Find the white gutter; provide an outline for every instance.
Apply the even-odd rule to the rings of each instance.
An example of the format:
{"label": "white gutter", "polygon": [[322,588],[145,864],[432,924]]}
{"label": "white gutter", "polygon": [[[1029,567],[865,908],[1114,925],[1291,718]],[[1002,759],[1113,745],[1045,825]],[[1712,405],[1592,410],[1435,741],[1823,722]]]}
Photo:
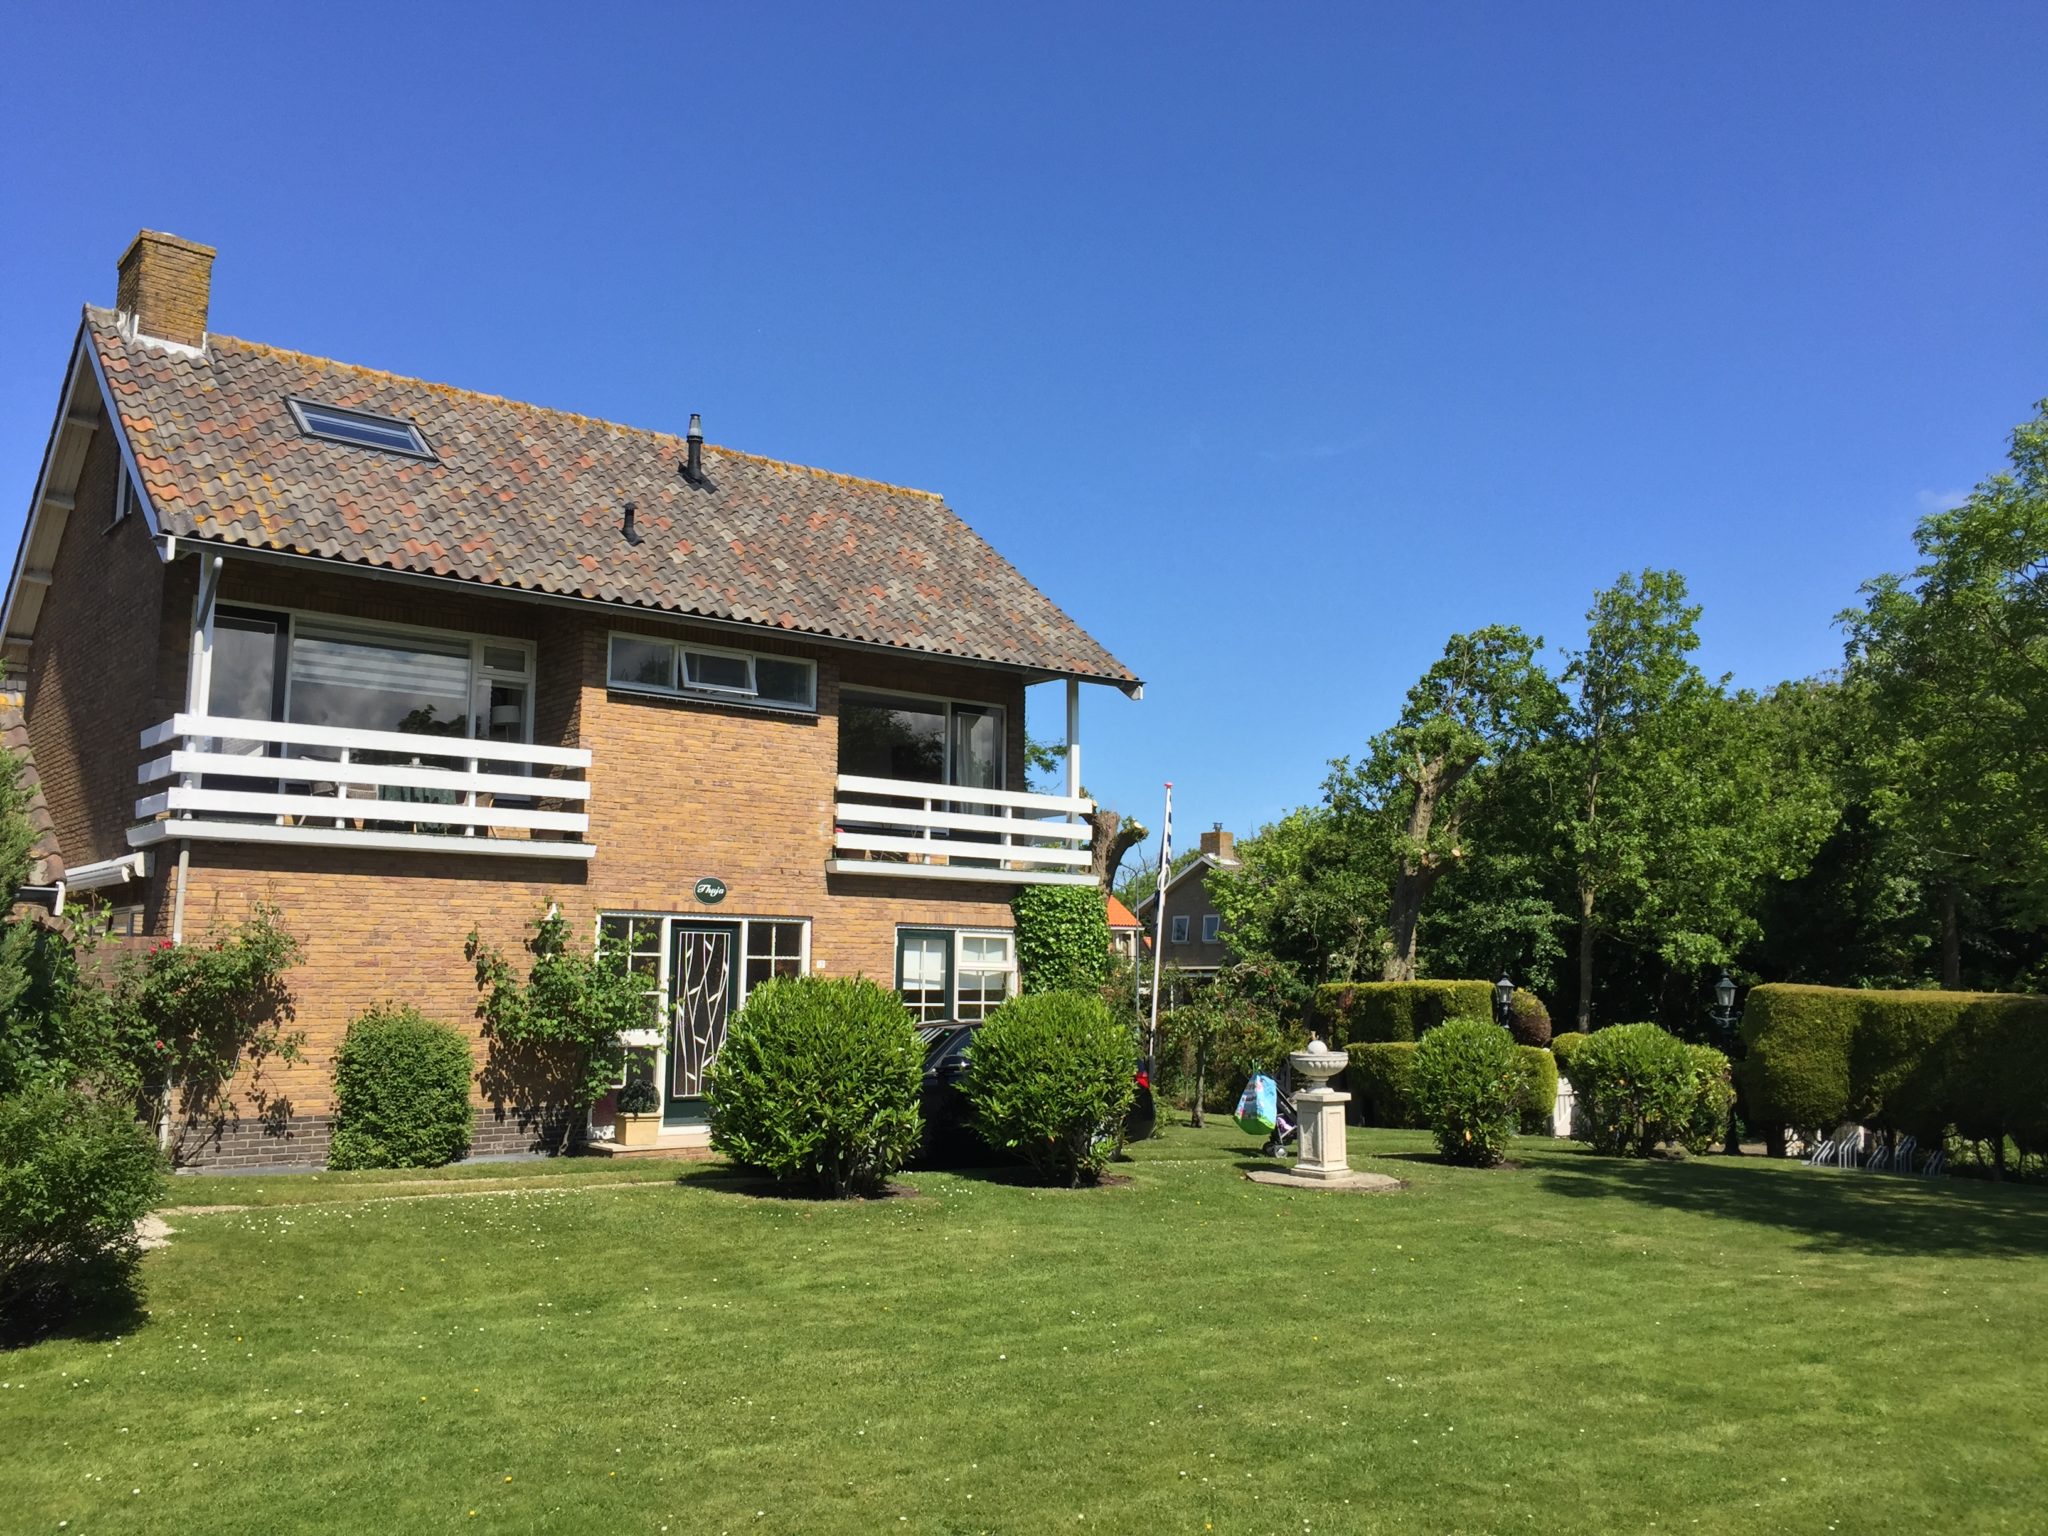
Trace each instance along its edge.
{"label": "white gutter", "polygon": [[100,889],[125,883],[131,880],[146,878],[149,872],[147,851],[137,851],[112,859],[100,861],[68,870],[62,887],[69,893]]}

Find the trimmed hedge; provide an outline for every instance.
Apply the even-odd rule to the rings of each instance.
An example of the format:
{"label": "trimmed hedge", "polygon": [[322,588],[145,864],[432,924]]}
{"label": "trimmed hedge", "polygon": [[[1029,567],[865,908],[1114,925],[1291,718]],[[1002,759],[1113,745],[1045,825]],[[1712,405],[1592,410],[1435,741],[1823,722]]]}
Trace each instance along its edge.
{"label": "trimmed hedge", "polygon": [[1930,991],[1880,991],[1772,983],[1751,989],[1741,1027],[1748,1053],[1743,1076],[1752,1118],[1817,1133],[1849,1120],[1907,1132],[1936,1143],[1950,1126],[1975,1139],[2010,1138],[2026,1151],[2048,1150],[2048,999],[2042,996]]}
{"label": "trimmed hedge", "polygon": [[336,1057],[334,1083],[337,1122],[330,1144],[328,1166],[335,1170],[440,1166],[458,1158],[468,1146],[475,1124],[470,1092],[474,1063],[466,1034],[423,1015],[416,1008],[388,1003],[368,1009],[351,1021]]}
{"label": "trimmed hedge", "polygon": [[1548,1049],[1519,1043],[1515,1048],[1521,1076],[1519,1107],[1522,1132],[1526,1134],[1550,1134],[1553,1125],[1559,1077],[1557,1060]]}
{"label": "trimmed hedge", "polygon": [[1568,1031],[1553,1036],[1549,1047],[1562,1074],[1569,1079],[1572,1054],[1590,1037],[1586,1032]]}
{"label": "trimmed hedge", "polygon": [[1518,988],[1513,991],[1508,1010],[1508,1029],[1517,1043],[1526,1047],[1548,1048],[1552,1038],[1552,1021],[1546,1006],[1534,993]]}
{"label": "trimmed hedge", "polygon": [[1102,892],[1096,886],[1024,885],[1011,900],[1021,990],[1027,994],[1098,988],[1107,981],[1111,960],[1110,937]]}
{"label": "trimmed hedge", "polygon": [[1416,1045],[1411,1042],[1380,1042],[1348,1045],[1349,1062],[1344,1076],[1365,1123],[1392,1128],[1415,1128],[1419,1123],[1412,1096],[1411,1076]]}
{"label": "trimmed hedge", "polygon": [[752,989],[712,1067],[707,1087],[712,1145],[736,1161],[831,1198],[877,1194],[917,1149],[923,1131],[920,1109],[923,1053],[913,1022],[896,994],[863,977],[775,977]]}
{"label": "trimmed hedge", "polygon": [[1313,1012],[1324,1039],[1333,1046],[1346,1048],[1355,1043],[1415,1042],[1433,1027],[1455,1018],[1492,1021],[1492,983],[1483,981],[1430,980],[1407,982],[1356,982],[1323,984],[1316,989]]}

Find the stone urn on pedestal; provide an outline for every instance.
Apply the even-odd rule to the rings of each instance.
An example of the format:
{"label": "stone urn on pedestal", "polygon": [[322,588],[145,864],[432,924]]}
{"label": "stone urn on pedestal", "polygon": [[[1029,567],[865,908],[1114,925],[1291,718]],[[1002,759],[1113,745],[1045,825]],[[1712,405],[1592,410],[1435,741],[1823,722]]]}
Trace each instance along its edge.
{"label": "stone urn on pedestal", "polygon": [[1300,1153],[1294,1172],[1298,1177],[1338,1181],[1353,1177],[1348,1162],[1344,1106],[1350,1102],[1351,1095],[1331,1088],[1328,1081],[1348,1065],[1348,1054],[1341,1049],[1333,1050],[1319,1038],[1313,1038],[1304,1050],[1291,1053],[1288,1059],[1298,1085],[1293,1096],[1300,1125]]}

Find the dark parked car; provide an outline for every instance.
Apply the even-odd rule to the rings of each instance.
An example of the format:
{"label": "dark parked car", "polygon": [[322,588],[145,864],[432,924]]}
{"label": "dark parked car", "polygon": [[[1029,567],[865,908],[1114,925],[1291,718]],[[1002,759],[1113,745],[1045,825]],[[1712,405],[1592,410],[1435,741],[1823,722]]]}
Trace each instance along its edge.
{"label": "dark parked car", "polygon": [[[919,1026],[918,1034],[925,1048],[921,1107],[925,1130],[917,1161],[926,1166],[974,1166],[1013,1161],[1010,1154],[989,1148],[973,1127],[970,1108],[959,1086],[965,1077],[976,1024],[950,1021]],[[1149,1139],[1156,1127],[1157,1109],[1148,1072],[1141,1067],[1136,1079],[1136,1091],[1125,1122],[1127,1140]]]}

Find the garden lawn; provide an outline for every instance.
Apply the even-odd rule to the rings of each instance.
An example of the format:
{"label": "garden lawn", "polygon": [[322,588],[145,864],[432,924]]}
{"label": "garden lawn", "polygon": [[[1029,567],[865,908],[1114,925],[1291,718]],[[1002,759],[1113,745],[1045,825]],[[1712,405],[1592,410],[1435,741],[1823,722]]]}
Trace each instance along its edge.
{"label": "garden lawn", "polygon": [[911,1174],[917,1196],[841,1206],[742,1194],[716,1168],[563,1162],[467,1172],[422,1192],[418,1175],[177,1181],[174,1199],[262,1190],[262,1208],[173,1217],[173,1243],[144,1262],[148,1316],[106,1339],[61,1339],[0,1356],[0,1529],[88,1532],[937,1532],[2041,1531],[2048,1493],[2048,1201],[2041,1190],[1913,1181],[1752,1160],[1625,1164],[1547,1142],[1517,1142],[1518,1168],[1481,1172],[1437,1166],[1419,1134],[1354,1132],[1354,1160],[1411,1181],[1396,1195],[1309,1194],[1248,1184],[1246,1138],[1215,1127],[1141,1145],[1121,1187],[1057,1193],[969,1175]]}

